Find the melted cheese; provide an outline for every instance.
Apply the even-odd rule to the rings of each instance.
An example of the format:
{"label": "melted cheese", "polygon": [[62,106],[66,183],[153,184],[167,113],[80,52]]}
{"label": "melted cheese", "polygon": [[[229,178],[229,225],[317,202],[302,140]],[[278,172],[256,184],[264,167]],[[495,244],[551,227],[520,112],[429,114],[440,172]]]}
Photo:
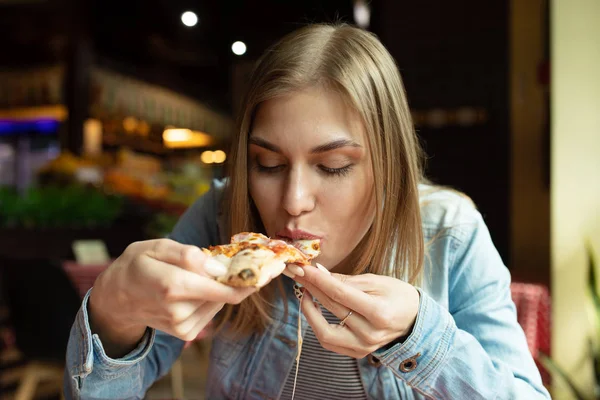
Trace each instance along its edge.
{"label": "melted cheese", "polygon": [[278,276],[283,272],[286,267],[286,263],[278,259],[275,259],[270,262],[262,266],[261,273],[256,286],[261,287],[268,283],[270,280]]}
{"label": "melted cheese", "polygon": [[229,269],[231,274],[236,274],[245,269],[260,270],[265,265],[266,265],[275,259],[275,254],[271,250],[258,248],[260,249],[246,249],[239,252],[232,257]]}
{"label": "melted cheese", "polygon": [[219,262],[229,269],[229,268],[231,264],[232,258],[225,256],[227,255],[222,254],[218,254],[212,257],[214,260]]}
{"label": "melted cheese", "polygon": [[294,400],[295,392],[297,384],[297,380],[300,360],[302,348],[303,341],[301,324],[302,320],[302,298],[300,298],[299,301],[298,324],[298,329],[297,333],[298,339],[298,350],[296,358],[296,369],[295,373],[291,400]]}
{"label": "melted cheese", "polygon": [[297,240],[293,241],[293,246],[300,250],[300,251],[306,255],[311,259],[317,257],[320,253],[320,239],[314,240]]}

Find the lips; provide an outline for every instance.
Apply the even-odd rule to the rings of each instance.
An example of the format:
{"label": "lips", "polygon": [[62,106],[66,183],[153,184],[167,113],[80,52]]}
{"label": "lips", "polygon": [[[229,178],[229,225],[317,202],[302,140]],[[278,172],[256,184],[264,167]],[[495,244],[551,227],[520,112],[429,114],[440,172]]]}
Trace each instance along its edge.
{"label": "lips", "polygon": [[298,229],[291,229],[287,228],[280,231],[275,236],[284,240],[307,240],[322,239],[322,236],[315,235],[309,232]]}

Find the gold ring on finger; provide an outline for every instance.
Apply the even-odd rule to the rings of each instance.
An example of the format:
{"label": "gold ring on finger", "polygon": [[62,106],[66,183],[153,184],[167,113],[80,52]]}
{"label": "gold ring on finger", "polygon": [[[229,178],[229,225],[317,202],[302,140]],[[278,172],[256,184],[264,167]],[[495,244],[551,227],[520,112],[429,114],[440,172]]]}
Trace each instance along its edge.
{"label": "gold ring on finger", "polygon": [[349,311],[349,312],[344,319],[340,321],[339,325],[342,327],[344,327],[346,324],[346,322],[348,319],[353,313],[353,311]]}

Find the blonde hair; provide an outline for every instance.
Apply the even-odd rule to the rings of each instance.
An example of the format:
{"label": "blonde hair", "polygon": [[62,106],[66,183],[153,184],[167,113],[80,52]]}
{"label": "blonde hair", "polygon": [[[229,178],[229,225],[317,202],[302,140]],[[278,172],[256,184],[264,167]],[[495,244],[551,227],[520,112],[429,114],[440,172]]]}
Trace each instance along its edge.
{"label": "blonde hair", "polygon": [[[403,278],[414,284],[421,276],[424,253],[424,246],[419,203],[418,185],[422,177],[422,154],[414,129],[401,77],[393,59],[374,34],[348,25],[330,25],[316,24],[302,28],[286,36],[267,51],[258,62],[251,77],[238,123],[239,129],[234,137],[230,158],[230,177],[224,210],[229,213],[228,230],[230,234],[245,231],[265,231],[249,194],[247,170],[248,139],[257,109],[265,101],[313,86],[322,86],[337,91],[360,115],[366,130],[375,179],[374,186],[376,211],[374,222],[351,256],[355,274],[367,272]],[[230,307],[221,318],[222,323],[229,322],[231,330],[241,333],[260,331],[270,322],[270,309],[277,285],[283,290],[282,282],[278,279],[236,307]]]}

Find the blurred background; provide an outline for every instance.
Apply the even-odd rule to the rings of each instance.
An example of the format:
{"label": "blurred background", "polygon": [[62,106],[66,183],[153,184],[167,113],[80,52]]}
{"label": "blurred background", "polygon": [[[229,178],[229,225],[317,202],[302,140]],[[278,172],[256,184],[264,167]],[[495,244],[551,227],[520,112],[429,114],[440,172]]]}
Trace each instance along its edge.
{"label": "blurred background", "polygon": [[[417,130],[428,157],[427,174],[433,181],[465,191],[481,210],[499,252],[513,276],[512,294],[534,358],[555,398],[600,398],[599,308],[593,263],[600,239],[600,3],[596,0],[429,1],[379,0],[222,0],[0,0],[0,349],[0,398],[58,398],[68,331],[82,297],[98,274],[133,241],[165,236],[186,207],[209,188],[211,180],[223,176],[236,115],[251,67],[263,51],[283,35],[309,22],[346,22],[374,32],[388,48],[401,70]],[[147,398],[202,399],[209,339],[202,336],[189,344],[170,374],[152,387]]]}

